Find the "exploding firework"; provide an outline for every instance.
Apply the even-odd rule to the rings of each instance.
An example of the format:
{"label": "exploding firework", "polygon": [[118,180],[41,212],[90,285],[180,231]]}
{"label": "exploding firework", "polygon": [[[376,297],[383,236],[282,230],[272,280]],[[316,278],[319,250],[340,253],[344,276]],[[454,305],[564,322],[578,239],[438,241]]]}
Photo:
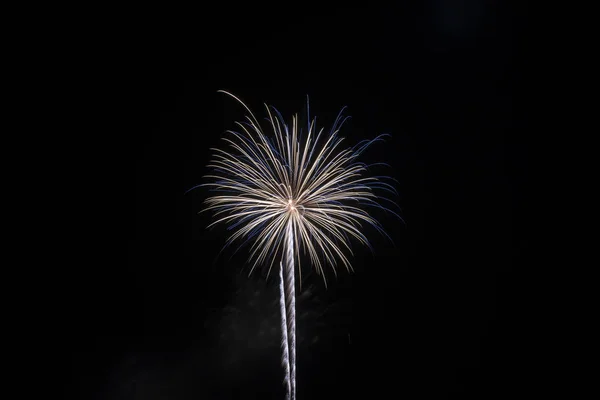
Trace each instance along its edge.
{"label": "exploding firework", "polygon": [[250,248],[251,272],[259,265],[268,266],[268,272],[278,261],[280,266],[280,295],[281,307],[283,364],[288,399],[295,399],[296,390],[295,379],[295,339],[295,264],[301,281],[300,254],[307,255],[311,263],[327,284],[323,267],[329,265],[335,274],[340,263],[348,270],[352,269],[348,256],[353,254],[350,244],[352,239],[371,247],[362,230],[365,223],[386,235],[380,225],[365,209],[376,207],[398,215],[380,204],[380,200],[393,201],[374,193],[379,190],[395,193],[393,186],[383,181],[382,177],[366,176],[368,165],[358,161],[358,157],[371,144],[382,139],[384,135],[362,142],[351,148],[342,149],[343,139],[337,135],[345,120],[341,111],[329,132],[316,129],[316,119],[309,120],[305,133],[299,128],[298,117],[294,115],[290,128],[276,108],[265,105],[268,117],[267,121],[273,137],[268,137],[253,113],[240,99],[229,93],[224,92],[240,102],[249,114],[244,121],[235,123],[240,129],[236,131],[229,130],[223,139],[228,145],[228,150],[212,149],[214,157],[209,166],[213,172],[205,177],[211,182],[201,185],[220,193],[207,198],[205,211],[213,211],[215,220],[211,225],[226,223],[233,232],[228,239],[226,246],[237,241],[243,245],[253,242]]}

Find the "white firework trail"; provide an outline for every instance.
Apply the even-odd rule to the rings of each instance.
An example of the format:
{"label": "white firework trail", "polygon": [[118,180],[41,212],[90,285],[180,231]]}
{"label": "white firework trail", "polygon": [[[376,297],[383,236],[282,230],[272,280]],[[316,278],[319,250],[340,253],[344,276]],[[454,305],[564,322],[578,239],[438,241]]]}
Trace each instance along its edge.
{"label": "white firework trail", "polygon": [[388,208],[381,205],[378,200],[394,202],[373,192],[377,189],[397,193],[391,184],[382,181],[381,177],[365,175],[369,166],[356,160],[370,144],[383,139],[383,134],[372,140],[366,140],[351,148],[341,149],[343,139],[337,135],[347,117],[342,119],[343,108],[328,135],[321,129],[316,131],[316,119],[310,120],[304,140],[295,115],[290,128],[275,108],[265,105],[268,116],[267,120],[273,136],[269,138],[252,112],[241,100],[228,92],[220,91],[236,99],[249,113],[244,122],[236,122],[239,131],[228,130],[230,137],[223,137],[230,151],[213,148],[214,157],[209,166],[214,172],[206,176],[212,182],[201,185],[221,193],[205,199],[205,210],[213,211],[215,219],[208,227],[225,222],[233,232],[228,239],[226,246],[236,241],[243,241],[241,246],[253,241],[250,251],[251,272],[259,265],[268,264],[269,273],[275,261],[280,259],[280,295],[282,326],[282,364],[285,369],[287,398],[292,400],[296,398],[295,315],[295,263],[298,262],[298,271],[301,283],[300,250],[305,254],[327,285],[323,267],[327,263],[336,275],[339,262],[350,272],[352,268],[345,252],[352,254],[350,243],[352,239],[372,248],[363,232],[363,223],[372,226],[387,237],[380,225],[363,207],[377,207],[400,217]]}
{"label": "white firework trail", "polygon": [[286,299],[284,287],[283,266],[280,262],[280,306],[281,320],[282,342],[282,364],[285,373],[284,380],[286,387],[286,400],[290,400],[292,392],[291,385],[290,367],[289,348],[289,342],[287,333],[288,329],[286,313]]}
{"label": "white firework trail", "polygon": [[289,374],[291,383],[291,399],[295,399],[296,387],[296,328],[295,323],[296,319],[295,310],[295,285],[294,254],[294,234],[291,223],[288,224],[286,236],[287,238],[285,264],[285,300],[286,304],[287,336],[289,344],[290,370]]}

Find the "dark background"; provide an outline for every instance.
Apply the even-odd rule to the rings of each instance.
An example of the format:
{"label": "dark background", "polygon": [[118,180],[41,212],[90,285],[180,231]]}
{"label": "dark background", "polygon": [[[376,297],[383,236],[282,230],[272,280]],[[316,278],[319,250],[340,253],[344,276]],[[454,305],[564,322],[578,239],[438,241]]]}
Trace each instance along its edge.
{"label": "dark background", "polygon": [[264,102],[276,106],[286,118],[303,110],[307,94],[320,126],[329,127],[343,105],[352,117],[341,132],[350,145],[386,132],[392,136],[365,154],[366,161],[389,163],[391,168],[378,171],[396,178],[403,221],[378,214],[395,244],[369,231],[375,253],[359,248],[352,261],[356,271],[330,277],[327,291],[319,278],[305,269],[302,295],[298,298],[298,399],[403,397],[413,399],[506,398],[526,383],[526,345],[523,341],[519,264],[524,232],[519,231],[525,157],[520,142],[515,84],[519,69],[512,57],[519,42],[519,10],[509,9],[502,1],[435,1],[385,8],[260,7],[225,3],[208,8],[113,10],[89,44],[96,55],[89,80],[102,84],[86,88],[102,129],[78,143],[92,166],[79,200],[87,204],[81,223],[86,232],[80,265],[67,276],[74,285],[65,284],[58,323],[67,374],[66,387],[70,397],[102,399],[282,399],[284,394],[280,362],[276,279],[256,273],[248,278],[244,252],[217,256],[227,237],[224,229],[205,230],[210,216],[199,215],[206,192],[183,192],[202,181],[211,147],[218,146],[222,133],[245,115],[241,106],[216,90],[223,89],[238,95],[261,118]]}

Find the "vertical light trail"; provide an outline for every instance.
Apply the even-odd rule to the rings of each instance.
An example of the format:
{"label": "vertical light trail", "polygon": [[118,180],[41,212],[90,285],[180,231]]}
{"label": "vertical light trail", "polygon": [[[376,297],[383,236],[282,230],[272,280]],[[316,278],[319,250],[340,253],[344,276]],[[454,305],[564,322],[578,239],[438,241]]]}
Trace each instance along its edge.
{"label": "vertical light trail", "polygon": [[286,400],[291,400],[291,392],[292,394],[291,386],[290,371],[289,348],[289,344],[287,332],[286,302],[286,298],[284,288],[283,265],[280,261],[280,306],[281,320],[282,342],[282,365],[285,374],[284,381],[286,388]]}
{"label": "vertical light trail", "polygon": [[289,341],[289,360],[291,391],[291,400],[296,400],[296,329],[295,322],[296,318],[295,313],[295,280],[294,257],[294,241],[293,214],[287,222],[286,237],[285,275],[285,290],[287,330],[287,337]]}

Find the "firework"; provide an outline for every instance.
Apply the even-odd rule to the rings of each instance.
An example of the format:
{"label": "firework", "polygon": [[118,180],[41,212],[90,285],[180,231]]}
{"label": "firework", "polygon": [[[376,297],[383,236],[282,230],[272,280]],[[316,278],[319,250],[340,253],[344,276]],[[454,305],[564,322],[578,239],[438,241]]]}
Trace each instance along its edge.
{"label": "firework", "polygon": [[353,254],[349,243],[353,240],[371,247],[362,230],[364,224],[372,226],[385,235],[379,223],[365,210],[369,207],[376,207],[398,215],[380,204],[380,200],[390,200],[374,193],[377,188],[395,194],[393,186],[378,177],[365,176],[368,166],[356,159],[369,145],[382,139],[384,135],[364,141],[353,147],[342,149],[343,138],[337,135],[345,120],[342,109],[328,134],[316,129],[316,119],[309,120],[305,133],[299,128],[298,117],[294,115],[290,128],[276,109],[266,105],[268,127],[273,136],[268,137],[251,110],[239,99],[230,93],[221,91],[240,102],[249,113],[244,121],[235,123],[240,129],[236,131],[229,130],[223,140],[227,143],[228,149],[212,149],[214,157],[209,166],[213,172],[205,177],[211,181],[203,185],[219,193],[206,199],[206,211],[214,211],[215,221],[208,226],[225,223],[232,232],[225,246],[237,241],[243,245],[253,242],[250,248],[251,272],[259,265],[268,265],[268,274],[277,259],[280,263],[280,297],[281,303],[283,364],[288,399],[295,399],[295,264],[301,281],[300,254],[305,254],[327,285],[323,267],[329,265],[335,274],[340,263],[348,270],[352,269],[348,256]]}

